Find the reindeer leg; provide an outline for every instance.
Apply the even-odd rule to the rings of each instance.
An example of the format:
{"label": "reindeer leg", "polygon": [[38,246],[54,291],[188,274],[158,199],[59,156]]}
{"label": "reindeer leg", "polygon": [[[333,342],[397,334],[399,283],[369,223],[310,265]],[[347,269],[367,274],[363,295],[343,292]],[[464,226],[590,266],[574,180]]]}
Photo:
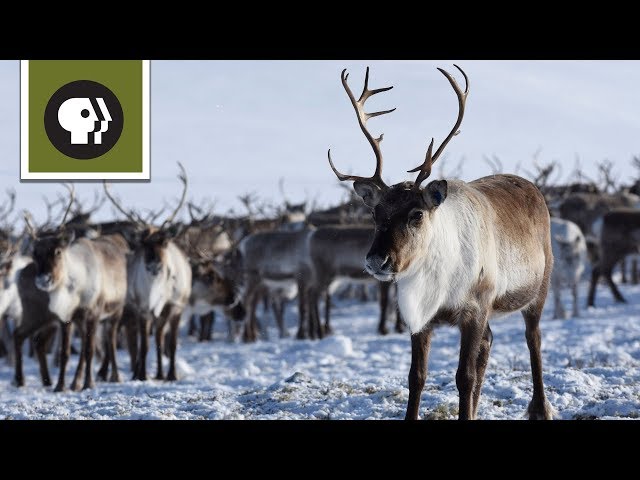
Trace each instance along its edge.
{"label": "reindeer leg", "polygon": [[612,294],[617,302],[626,303],[626,301],[622,295],[614,282],[612,278],[612,273],[611,269],[606,269],[603,273],[607,283],[611,290]]}
{"label": "reindeer leg", "polygon": [[459,364],[456,374],[456,384],[459,394],[459,409],[458,418],[461,420],[470,420],[474,418],[473,414],[474,404],[474,393],[478,384],[477,373],[478,372],[477,363],[478,358],[481,357],[481,346],[486,328],[487,311],[481,312],[479,308],[467,310],[461,313],[458,321],[461,334],[461,338]]}
{"label": "reindeer leg", "polygon": [[46,356],[47,347],[53,336],[56,332],[56,329],[49,326],[41,331],[35,337],[35,351],[39,364],[39,368],[43,386],[47,387],[52,385],[49,374]]}
{"label": "reindeer leg", "polygon": [[23,363],[22,358],[23,360],[23,344],[26,337],[18,327],[14,333],[14,344],[15,366],[14,384],[18,387],[24,386]]}
{"label": "reindeer leg", "polygon": [[111,360],[111,374],[109,378],[109,382],[118,383],[121,381],[117,364],[117,352],[116,354],[117,339],[122,313],[120,312],[110,319],[108,320],[110,324],[110,335],[108,339],[108,346],[109,356]]}
{"label": "reindeer leg", "polygon": [[591,278],[589,290],[587,303],[587,307],[592,307],[594,306],[596,290],[599,278],[601,275],[601,269],[599,263],[592,266]]}
{"label": "reindeer leg", "polygon": [[87,323],[87,319],[83,319],[81,327],[80,326],[81,347],[78,358],[78,362],[75,374],[70,387],[71,391],[78,391],[79,387],[80,377],[84,369],[86,355],[85,351],[87,346],[86,333],[88,328]]}
{"label": "reindeer leg", "polygon": [[87,330],[85,334],[86,346],[84,350],[85,358],[85,376],[83,390],[93,388],[95,388],[95,383],[93,379],[92,363],[95,347],[95,340],[98,323],[98,319],[92,315],[87,318]]}
{"label": "reindeer leg", "polygon": [[72,322],[61,323],[61,333],[60,352],[59,356],[60,360],[59,371],[59,376],[57,384],[53,392],[61,392],[65,390],[65,376],[67,364],[70,356]]}
{"label": "reindeer leg", "polygon": [[333,330],[330,324],[331,299],[331,295],[328,288],[324,290],[325,310],[325,319],[324,326],[325,334],[329,335],[333,333]]}
{"label": "reindeer leg", "polygon": [[137,371],[134,379],[145,381],[147,380],[146,363],[147,352],[148,353],[150,329],[153,319],[148,312],[139,315],[140,335],[140,351],[137,360]]}
{"label": "reindeer leg", "polygon": [[307,312],[307,303],[308,301],[304,283],[298,280],[298,317],[299,315],[298,324],[298,330],[296,336],[297,339],[306,339],[308,334],[306,322]]}
{"label": "reindeer leg", "polygon": [[162,360],[163,360],[164,344],[164,328],[167,321],[166,312],[163,311],[159,319],[156,320],[155,325],[156,355],[157,353],[157,373],[155,377],[156,380],[163,380],[164,378]]}
{"label": "reindeer leg", "polygon": [[97,376],[100,381],[106,381],[108,373],[109,365],[111,360],[110,357],[111,353],[108,345],[110,333],[107,326],[106,322],[102,327],[105,331],[102,337],[102,347],[103,353],[101,365],[98,371]]}
{"label": "reindeer leg", "polygon": [[427,375],[427,367],[432,331],[432,329],[428,326],[421,331],[412,335],[411,339],[412,353],[411,366],[408,378],[409,388],[409,396],[405,420],[417,420],[418,418],[421,394],[425,384]]}
{"label": "reindeer leg", "polygon": [[537,301],[529,305],[522,313],[525,320],[527,344],[530,352],[530,358],[533,382],[533,397],[528,407],[528,411],[529,419],[552,419],[552,410],[545,397],[542,370],[541,345],[541,336],[539,324],[546,297],[548,287],[543,283]]}
{"label": "reindeer leg", "polygon": [[578,282],[574,281],[571,287],[572,291],[573,305],[573,316],[577,318],[577,317],[581,316],[579,315],[578,302]]}
{"label": "reindeer leg", "polygon": [[399,306],[397,302],[398,295],[397,294],[397,285],[395,285],[395,293],[394,297],[393,302],[395,305],[396,316],[396,320],[395,331],[398,333],[404,333],[405,329],[405,325],[401,314]]}
{"label": "reindeer leg", "polygon": [[624,285],[628,283],[627,272],[627,266],[626,257],[623,257],[620,263],[621,276],[622,275],[621,281]]}
{"label": "reindeer leg", "polygon": [[169,371],[167,376],[167,380],[171,381],[175,381],[177,380],[175,364],[175,359],[177,347],[178,330],[180,318],[180,313],[174,313],[170,319],[170,362]]}
{"label": "reindeer leg", "polygon": [[493,336],[488,323],[487,323],[481,342],[477,360],[476,361],[476,384],[473,393],[473,419],[477,419],[477,414],[480,396],[485,374],[486,368],[488,364],[490,351],[493,340]]}
{"label": "reindeer leg", "polygon": [[389,333],[386,325],[387,317],[387,310],[389,293],[390,283],[388,282],[378,282],[379,286],[379,292],[380,318],[378,328],[378,332],[382,335],[386,335]]}
{"label": "reindeer leg", "polygon": [[138,319],[132,310],[125,307],[123,314],[123,319],[127,340],[127,347],[129,352],[130,362],[130,369],[135,378],[137,376],[137,372],[138,340],[138,332],[139,324]]}
{"label": "reindeer leg", "polygon": [[215,311],[210,311],[207,317],[207,323],[206,336],[205,338],[207,342],[212,342],[213,328],[215,321],[216,314]]}
{"label": "reindeer leg", "polygon": [[189,321],[188,336],[194,336],[196,335],[197,327],[197,323],[198,315],[194,314],[193,313],[190,317]]}

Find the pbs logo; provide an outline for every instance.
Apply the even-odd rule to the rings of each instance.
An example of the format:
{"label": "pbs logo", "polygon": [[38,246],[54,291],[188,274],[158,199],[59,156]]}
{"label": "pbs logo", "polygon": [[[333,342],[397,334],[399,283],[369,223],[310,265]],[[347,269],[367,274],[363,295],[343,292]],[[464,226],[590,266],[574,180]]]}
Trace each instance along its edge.
{"label": "pbs logo", "polygon": [[99,157],[107,152],[116,144],[120,137],[124,126],[124,116],[120,102],[110,89],[98,82],[87,80],[79,80],[64,85],[53,94],[46,107],[44,117],[45,130],[49,139],[56,149],[68,157],[79,159],[91,159]]}

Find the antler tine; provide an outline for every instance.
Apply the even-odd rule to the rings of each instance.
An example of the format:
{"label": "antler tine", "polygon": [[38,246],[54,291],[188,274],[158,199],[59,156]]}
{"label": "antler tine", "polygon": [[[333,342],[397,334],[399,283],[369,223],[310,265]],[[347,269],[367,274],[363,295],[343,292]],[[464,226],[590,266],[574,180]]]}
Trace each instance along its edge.
{"label": "antler tine", "polygon": [[36,240],[37,236],[37,233],[31,221],[32,217],[30,213],[26,210],[23,210],[23,217],[25,224],[27,230],[32,239]]}
{"label": "antler tine", "polygon": [[391,90],[393,86],[370,90],[368,86],[369,76],[369,67],[367,67],[365,77],[363,91],[357,101],[347,82],[349,75],[344,68],[341,74],[341,78],[342,84],[356,112],[359,125],[363,133],[374,151],[376,159],[376,168],[372,177],[365,177],[341,174],[335,167],[330,156],[330,149],[328,152],[328,157],[331,168],[341,182],[347,180],[372,182],[382,188],[388,188],[382,179],[382,174],[383,158],[380,144],[384,138],[382,133],[378,138],[374,138],[367,128],[366,124],[369,119],[395,111],[396,109],[387,110],[370,113],[364,112],[364,104],[368,98],[379,93]]}
{"label": "antler tine", "polygon": [[187,190],[188,186],[188,181],[186,171],[182,163],[178,161],[177,163],[180,169],[180,173],[178,174],[178,178],[183,185],[183,189],[181,197],[179,202],[177,206],[172,213],[163,223],[159,228],[162,229],[168,224],[174,220],[177,214],[184,204],[186,197]]}
{"label": "antler tine", "polygon": [[426,179],[431,174],[431,166],[439,157],[451,139],[455,136],[460,133],[459,128],[464,115],[466,102],[469,90],[469,81],[467,75],[459,66],[454,64],[454,65],[462,74],[465,80],[465,88],[464,93],[460,88],[456,80],[448,72],[441,68],[437,68],[447,79],[456,93],[458,100],[458,116],[456,122],[448,135],[432,156],[428,153],[423,164],[413,169],[408,171],[410,173],[420,171],[418,177],[414,183],[414,189],[419,189],[420,183]]}
{"label": "antler tine", "polygon": [[60,226],[64,227],[67,218],[73,204],[75,200],[75,188],[73,183],[69,184],[64,182],[63,186],[69,190],[69,195],[70,197],[69,202],[64,214],[60,223]]}
{"label": "antler tine", "polygon": [[120,204],[111,194],[109,190],[109,183],[105,180],[103,183],[104,191],[106,196],[115,207],[121,213],[132,222],[135,224],[140,224],[146,226],[145,222],[138,216],[134,216],[134,214],[125,210]]}

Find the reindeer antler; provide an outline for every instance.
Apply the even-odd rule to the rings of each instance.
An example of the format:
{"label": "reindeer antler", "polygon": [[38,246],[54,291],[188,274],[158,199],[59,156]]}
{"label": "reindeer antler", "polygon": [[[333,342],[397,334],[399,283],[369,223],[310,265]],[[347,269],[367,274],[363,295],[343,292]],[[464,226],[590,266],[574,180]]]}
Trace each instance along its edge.
{"label": "reindeer antler", "polygon": [[178,174],[178,178],[183,185],[183,189],[181,197],[179,202],[177,206],[168,218],[164,221],[160,227],[162,229],[168,224],[174,220],[177,214],[184,204],[186,197],[188,183],[186,171],[184,167],[181,162],[177,162],[180,169],[180,173]]}
{"label": "reindeer antler", "polygon": [[420,172],[414,183],[413,190],[419,190],[421,183],[430,176],[432,165],[439,157],[446,146],[453,137],[460,133],[459,129],[464,115],[467,96],[469,89],[469,81],[467,75],[459,66],[454,64],[454,65],[462,74],[465,80],[465,88],[464,93],[460,88],[455,79],[447,72],[439,67],[438,69],[447,79],[456,93],[458,100],[458,116],[453,128],[445,139],[441,144],[433,155],[432,154],[434,139],[432,139],[426,154],[424,162],[419,166],[408,171],[409,173]]}
{"label": "reindeer antler", "polygon": [[109,190],[110,185],[105,181],[103,183],[104,191],[106,196],[115,207],[119,211],[132,222],[135,224],[144,225],[146,226],[146,222],[143,221],[140,217],[136,215],[134,216],[134,212],[129,212],[123,208],[119,202],[112,196]]}
{"label": "reindeer antler", "polygon": [[382,179],[381,174],[382,174],[383,158],[380,144],[383,139],[383,133],[378,138],[374,138],[367,128],[366,123],[371,118],[393,112],[395,108],[393,109],[371,113],[364,112],[364,105],[367,99],[376,94],[390,90],[394,87],[391,86],[377,89],[369,90],[368,86],[369,76],[369,67],[367,67],[364,83],[364,87],[359,99],[357,101],[347,82],[348,75],[345,68],[341,74],[341,78],[342,84],[356,112],[359,125],[363,133],[373,149],[376,159],[376,168],[372,177],[364,177],[342,174],[336,169],[331,159],[330,150],[328,152],[328,160],[333,171],[340,181],[361,181],[375,184],[383,189],[389,188]]}

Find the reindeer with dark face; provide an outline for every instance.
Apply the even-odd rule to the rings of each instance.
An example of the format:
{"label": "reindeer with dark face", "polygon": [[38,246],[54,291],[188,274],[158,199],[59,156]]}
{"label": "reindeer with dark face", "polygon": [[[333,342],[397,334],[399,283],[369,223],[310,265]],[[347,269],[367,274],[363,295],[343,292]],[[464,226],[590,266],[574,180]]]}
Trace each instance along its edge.
{"label": "reindeer with dark face", "polygon": [[492,175],[468,183],[458,180],[433,180],[422,189],[421,184],[429,177],[432,165],[458,130],[463,117],[468,91],[468,78],[460,68],[456,67],[464,75],[466,86],[464,92],[451,75],[440,68],[457,95],[459,111],[454,128],[433,154],[433,138],[423,163],[409,172],[419,172],[415,182],[402,182],[389,187],[382,179],[382,154],[380,146],[383,137],[374,138],[366,127],[367,119],[393,111],[364,113],[364,104],[371,96],[392,88],[368,89],[368,68],[362,94],[357,100],[347,83],[346,69],[342,73],[342,83],[356,112],[359,126],[376,154],[376,170],[371,178],[341,174],[334,166],[329,152],[329,164],[340,181],[354,181],[353,187],[374,213],[375,235],[365,262],[365,269],[378,280],[397,282],[400,311],[412,334],[412,361],[409,376],[409,398],[406,419],[417,419],[421,393],[425,383],[429,348],[433,327],[441,323],[457,324],[461,333],[460,359],[456,379],[459,395],[459,419],[476,419],[479,399],[492,341],[489,318],[520,310],[524,316],[533,377],[533,398],[528,408],[529,418],[549,419],[552,415],[551,408],[545,398],[542,374],[540,319],[548,290],[553,261],[551,246],[549,213],[543,195],[531,182],[514,175]]}
{"label": "reindeer with dark face", "polygon": [[211,340],[213,324],[215,320],[214,310],[222,310],[225,315],[236,321],[243,320],[245,313],[235,280],[237,272],[229,272],[224,259],[220,260],[204,256],[198,261],[191,260],[192,272],[192,286],[189,301],[189,307],[192,312],[201,316],[201,324],[200,341]]}
{"label": "reindeer with dark face", "polygon": [[[70,339],[69,331],[72,318],[82,312],[84,329],[82,344],[82,350],[72,388],[77,390],[79,378],[84,366],[84,382],[83,389],[94,388],[92,366],[95,344],[95,335],[100,321],[106,320],[108,324],[109,338],[107,355],[112,367],[110,381],[119,382],[119,376],[116,358],[116,335],[126,300],[127,282],[126,256],[129,250],[125,239],[120,235],[106,235],[93,239],[81,238],[75,241],[73,233],[62,228],[55,233],[37,237],[33,247],[33,257],[36,268],[35,284],[41,290],[49,294],[49,310],[61,320],[63,329],[62,352],[68,351]],[[56,390],[64,390],[64,376],[67,358],[64,353],[61,357],[60,377]],[[71,203],[75,192],[71,186]]]}
{"label": "reindeer with dark face", "polygon": [[162,360],[164,349],[164,329],[168,322],[170,328],[169,343],[170,365],[166,379],[172,381],[177,380],[175,362],[178,328],[182,312],[188,303],[191,290],[192,274],[188,259],[185,254],[172,240],[179,232],[170,225],[185,202],[187,188],[187,177],[183,166],[179,163],[181,171],[179,179],[183,185],[182,195],[177,206],[160,227],[153,227],[145,224],[126,211],[111,195],[105,182],[104,187],[107,196],[117,209],[132,221],[138,222],[139,232],[138,238],[133,242],[134,248],[128,260],[127,271],[128,286],[127,299],[128,306],[136,310],[139,321],[140,344],[137,359],[137,367],[133,379],[146,380],[146,359],[151,322],[155,322],[155,331],[157,362],[157,370],[156,379],[164,379]]}

